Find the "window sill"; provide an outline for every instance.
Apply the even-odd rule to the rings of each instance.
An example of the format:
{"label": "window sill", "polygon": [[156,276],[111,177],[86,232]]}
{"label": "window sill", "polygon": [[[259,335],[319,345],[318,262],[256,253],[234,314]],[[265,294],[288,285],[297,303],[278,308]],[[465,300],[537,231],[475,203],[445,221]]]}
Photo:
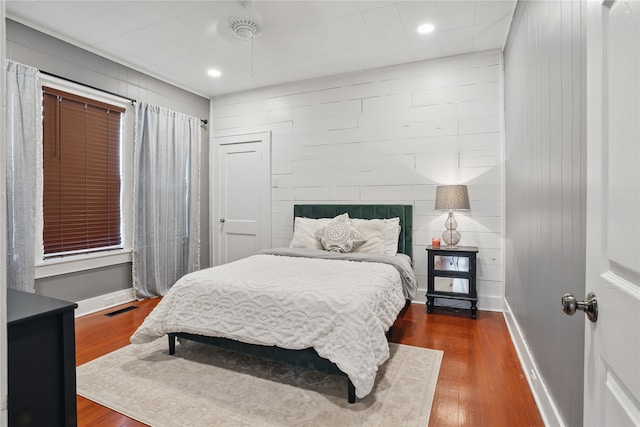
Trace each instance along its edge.
{"label": "window sill", "polygon": [[37,279],[89,270],[97,268],[127,263],[132,261],[132,249],[123,249],[121,250],[113,251],[102,253],[96,253],[72,256],[56,259],[46,260],[35,264],[35,278]]}

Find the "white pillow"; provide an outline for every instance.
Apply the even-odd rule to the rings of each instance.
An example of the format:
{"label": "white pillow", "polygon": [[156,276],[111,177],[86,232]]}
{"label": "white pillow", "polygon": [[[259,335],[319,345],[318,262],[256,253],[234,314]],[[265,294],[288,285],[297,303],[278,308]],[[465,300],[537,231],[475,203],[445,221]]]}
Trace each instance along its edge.
{"label": "white pillow", "polygon": [[315,235],[319,239],[324,249],[328,251],[344,253],[352,252],[366,242],[361,233],[352,225],[347,216],[346,218],[342,217],[331,221],[324,227],[316,231]]}
{"label": "white pillow", "polygon": [[348,219],[348,215],[346,213],[335,217],[336,218],[321,218],[317,219],[302,217],[295,217],[294,222],[294,231],[293,238],[289,246],[291,248],[296,248],[323,249],[321,242],[315,235],[316,231],[326,226],[330,222],[335,219],[342,218]]}
{"label": "white pillow", "polygon": [[386,228],[385,230],[384,245],[384,254],[389,255],[395,256],[398,251],[398,241],[401,229],[400,224],[400,220],[399,216],[394,218],[386,219],[384,220]]}
{"label": "white pillow", "polygon": [[380,219],[376,219],[368,220],[356,218],[351,218],[350,220],[353,225],[362,235],[366,242],[361,246],[357,248],[354,252],[377,254],[385,254],[385,238],[387,231],[387,226],[384,220]]}
{"label": "white pillow", "polygon": [[356,252],[363,252],[396,256],[398,248],[398,242],[400,231],[400,221],[399,217],[387,219],[367,219],[351,218],[350,220],[354,225],[363,235],[367,242],[366,244],[356,250]]}

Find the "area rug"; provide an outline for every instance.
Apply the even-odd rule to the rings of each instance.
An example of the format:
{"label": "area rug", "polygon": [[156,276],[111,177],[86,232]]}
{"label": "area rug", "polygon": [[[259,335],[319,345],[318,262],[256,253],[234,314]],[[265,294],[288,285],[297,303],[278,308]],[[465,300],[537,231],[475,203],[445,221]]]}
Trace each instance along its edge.
{"label": "area rug", "polygon": [[325,374],[280,363],[272,362],[203,344],[188,341],[178,344],[175,355],[169,356],[167,339],[158,339],[150,344],[128,346],[77,367],[77,393],[87,398],[153,427],[219,426],[427,426],[443,352],[404,345],[390,344],[391,357],[379,370],[373,391],[365,399],[357,399],[355,404],[348,404],[346,397],[347,385],[346,377]]}

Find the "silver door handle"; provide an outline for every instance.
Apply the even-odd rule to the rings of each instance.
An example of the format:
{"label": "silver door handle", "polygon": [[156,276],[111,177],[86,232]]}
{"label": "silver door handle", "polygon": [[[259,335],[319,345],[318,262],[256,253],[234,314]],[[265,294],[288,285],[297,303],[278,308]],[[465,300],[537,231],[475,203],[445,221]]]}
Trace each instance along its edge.
{"label": "silver door handle", "polygon": [[587,294],[585,301],[577,301],[573,294],[565,294],[562,298],[562,308],[565,313],[572,316],[578,310],[583,310],[591,322],[597,322],[598,313],[597,300],[595,293],[591,292]]}
{"label": "silver door handle", "polygon": [[226,220],[223,218],[218,221],[221,223],[225,223]]}

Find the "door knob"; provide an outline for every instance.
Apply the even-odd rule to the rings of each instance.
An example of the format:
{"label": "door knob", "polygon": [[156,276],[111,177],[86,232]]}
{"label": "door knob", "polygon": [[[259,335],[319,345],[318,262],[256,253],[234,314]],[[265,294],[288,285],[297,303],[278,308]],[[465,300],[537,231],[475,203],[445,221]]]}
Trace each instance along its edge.
{"label": "door knob", "polygon": [[223,218],[218,221],[221,223],[225,223],[225,219]]}
{"label": "door knob", "polygon": [[596,322],[598,315],[597,300],[595,293],[591,292],[587,294],[585,301],[577,301],[573,294],[565,294],[562,298],[562,308],[565,313],[572,316],[577,310],[583,310],[591,322]]}

